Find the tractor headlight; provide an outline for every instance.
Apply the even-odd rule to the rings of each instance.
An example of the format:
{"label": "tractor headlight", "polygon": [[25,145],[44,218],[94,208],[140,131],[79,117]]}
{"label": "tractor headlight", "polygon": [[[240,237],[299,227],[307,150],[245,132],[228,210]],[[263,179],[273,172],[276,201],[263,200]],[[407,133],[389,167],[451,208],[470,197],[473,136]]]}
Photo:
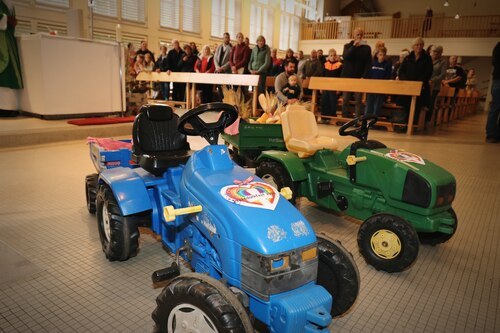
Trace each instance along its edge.
{"label": "tractor headlight", "polygon": [[437,192],[436,207],[447,205],[452,203],[455,197],[456,189],[456,184],[454,183],[450,183],[450,184],[439,186],[437,188]]}
{"label": "tractor headlight", "polygon": [[407,203],[419,206],[425,208],[429,207],[431,199],[431,187],[429,183],[422,177],[411,170],[407,172],[407,174],[403,190],[402,200]]}
{"label": "tractor headlight", "polygon": [[264,255],[253,251],[244,247],[242,249],[242,268],[241,272],[242,288],[243,289],[263,299],[267,300],[270,295],[283,292],[297,288],[311,281],[315,281],[316,277],[318,264],[317,247],[316,242],[315,244],[287,252],[271,255]]}

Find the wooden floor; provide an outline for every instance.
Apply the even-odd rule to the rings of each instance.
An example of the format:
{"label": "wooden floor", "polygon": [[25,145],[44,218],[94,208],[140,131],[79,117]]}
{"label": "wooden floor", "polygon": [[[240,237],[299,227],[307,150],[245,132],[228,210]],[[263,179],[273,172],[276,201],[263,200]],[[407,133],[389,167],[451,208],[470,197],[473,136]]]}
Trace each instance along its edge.
{"label": "wooden floor", "polygon": [[[151,314],[159,291],[152,288],[150,278],[152,272],[169,264],[172,260],[150,234],[142,234],[140,254],[126,262],[108,263],[101,251],[95,217],[88,214],[85,204],[84,176],[94,171],[84,138],[70,141],[0,149],[2,156],[0,163],[0,332],[151,332],[153,324]],[[380,140],[390,147],[403,148],[427,158],[452,172],[457,178],[457,194],[454,205],[459,221],[457,233],[448,243],[435,247],[421,246],[418,260],[408,271],[395,274],[379,272],[366,264],[357,249],[356,236],[359,223],[318,208],[304,199],[300,200],[298,206],[318,231],[323,231],[340,240],[353,254],[361,275],[361,289],[359,298],[350,312],[334,321],[330,328],[334,332],[500,332],[500,144],[488,144],[484,142],[485,113],[456,122],[434,133],[408,137],[404,134],[372,131],[369,138]],[[321,134],[336,136],[341,148],[352,142],[352,138],[338,137],[338,126],[319,125]],[[68,128],[62,122],[55,132],[61,132],[59,140],[66,140]],[[4,132],[14,135],[0,118],[0,143]],[[191,143],[194,150],[204,146],[202,139],[194,138]],[[18,130],[22,132],[39,131],[18,122]],[[83,131],[93,136],[92,128]]]}

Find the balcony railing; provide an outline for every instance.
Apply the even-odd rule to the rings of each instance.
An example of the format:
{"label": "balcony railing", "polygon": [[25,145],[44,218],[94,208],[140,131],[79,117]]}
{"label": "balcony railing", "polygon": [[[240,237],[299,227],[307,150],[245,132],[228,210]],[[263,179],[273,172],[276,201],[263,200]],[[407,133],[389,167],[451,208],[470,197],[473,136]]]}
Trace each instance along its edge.
{"label": "balcony railing", "polygon": [[301,40],[330,39],[351,39],[353,30],[357,27],[361,27],[365,32],[365,39],[372,39],[406,38],[425,37],[449,38],[462,37],[470,37],[474,38],[487,37],[500,37],[500,15],[490,16],[462,16],[458,19],[451,17],[434,17],[430,20],[423,17],[400,18],[398,19],[354,18],[349,21],[343,20],[341,23],[334,20],[320,23],[302,23]]}

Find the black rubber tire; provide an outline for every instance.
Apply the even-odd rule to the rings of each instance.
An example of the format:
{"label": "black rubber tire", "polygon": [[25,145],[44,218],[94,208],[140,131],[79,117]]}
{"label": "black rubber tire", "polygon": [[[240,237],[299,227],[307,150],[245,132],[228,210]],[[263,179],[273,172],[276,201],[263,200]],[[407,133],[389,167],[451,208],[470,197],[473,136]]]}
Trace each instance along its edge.
{"label": "black rubber tire", "polygon": [[428,233],[418,233],[420,241],[422,244],[434,246],[440,244],[444,243],[453,237],[457,229],[458,223],[458,219],[456,214],[452,207],[448,211],[455,221],[455,223],[453,227],[454,229],[452,234],[445,234],[440,232]]}
{"label": "black rubber tire", "polygon": [[353,258],[351,253],[344,248],[339,241],[329,239],[323,236],[317,236],[318,242],[318,257],[319,261],[318,268],[317,283],[325,288],[333,296],[333,302],[331,312],[332,317],[336,317],[342,315],[348,311],[355,302],[359,293],[360,285],[360,278],[358,268]]}
{"label": "black rubber tire", "polygon": [[[419,249],[419,242],[418,235],[412,225],[408,222],[400,217],[390,214],[380,213],[370,217],[360,226],[357,239],[360,252],[368,264],[372,265],[375,269],[385,271],[390,273],[395,272],[400,272],[410,267],[417,257]],[[371,245],[372,237],[375,233],[386,230],[396,235],[400,243],[400,252],[393,258],[384,258],[380,255],[376,254]]]}
{"label": "black rubber tire", "polygon": [[207,317],[215,327],[212,328],[217,332],[246,333],[253,333],[253,329],[248,315],[245,309],[234,294],[223,283],[208,276],[196,273],[188,273],[172,279],[156,299],[157,306],[152,315],[155,325],[154,332],[166,333],[167,332],[175,332],[175,327],[168,327],[168,320],[173,309],[182,304],[191,305],[196,307],[203,312],[203,315]]}
{"label": "black rubber tire", "polygon": [[93,174],[87,175],[85,181],[85,189],[87,208],[90,214],[95,214],[96,212],[96,203],[98,175],[99,174],[95,173]]}
{"label": "black rubber tire", "polygon": [[[108,185],[100,185],[97,195],[97,221],[99,233],[103,251],[109,261],[124,261],[136,255],[138,250],[139,231],[137,223],[133,216],[123,216],[111,189]],[[107,215],[109,226],[109,240],[106,235],[105,228],[105,219],[104,215]]]}
{"label": "black rubber tire", "polygon": [[288,172],[282,164],[278,162],[271,160],[265,159],[267,160],[262,160],[256,168],[255,174],[262,179],[267,183],[273,186],[276,186],[279,192],[283,187],[289,187],[292,191],[292,198],[288,201],[294,205],[295,205],[297,197],[296,187],[290,176]]}

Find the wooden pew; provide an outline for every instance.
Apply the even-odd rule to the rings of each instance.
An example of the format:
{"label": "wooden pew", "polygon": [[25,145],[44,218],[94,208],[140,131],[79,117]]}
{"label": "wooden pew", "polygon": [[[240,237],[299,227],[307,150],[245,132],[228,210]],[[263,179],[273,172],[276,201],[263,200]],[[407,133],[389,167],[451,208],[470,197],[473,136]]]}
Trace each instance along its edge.
{"label": "wooden pew", "polygon": [[451,103],[454,96],[455,88],[450,87],[446,86],[442,86],[439,93],[437,97],[436,104],[437,113],[436,118],[436,125],[439,126],[449,121],[449,116],[451,112]]}
{"label": "wooden pew", "polygon": [[[185,102],[187,110],[195,105],[196,84],[207,84],[247,86],[252,86],[254,91],[257,91],[259,76],[257,75],[245,74],[223,74],[201,73],[195,73],[173,72],[169,74],[166,72],[140,72],[135,80],[155,82],[179,82],[186,83],[186,100]],[[252,112],[254,116],[257,116],[257,94],[253,94],[252,107]]]}
{"label": "wooden pew", "polygon": [[[422,82],[410,81],[388,80],[337,78],[312,77],[309,83],[309,89],[313,89],[312,100],[312,110],[314,113],[317,100],[317,96],[318,90],[340,91],[383,94],[390,95],[399,95],[412,96],[409,116],[408,121],[407,134],[412,135],[414,126],[413,123],[415,112],[416,98],[420,95]],[[425,119],[425,113],[421,111],[420,115],[419,124],[415,127],[423,127]],[[338,120],[351,120],[348,118],[343,118],[337,117]],[[386,124],[381,123],[381,125],[390,125]]]}

